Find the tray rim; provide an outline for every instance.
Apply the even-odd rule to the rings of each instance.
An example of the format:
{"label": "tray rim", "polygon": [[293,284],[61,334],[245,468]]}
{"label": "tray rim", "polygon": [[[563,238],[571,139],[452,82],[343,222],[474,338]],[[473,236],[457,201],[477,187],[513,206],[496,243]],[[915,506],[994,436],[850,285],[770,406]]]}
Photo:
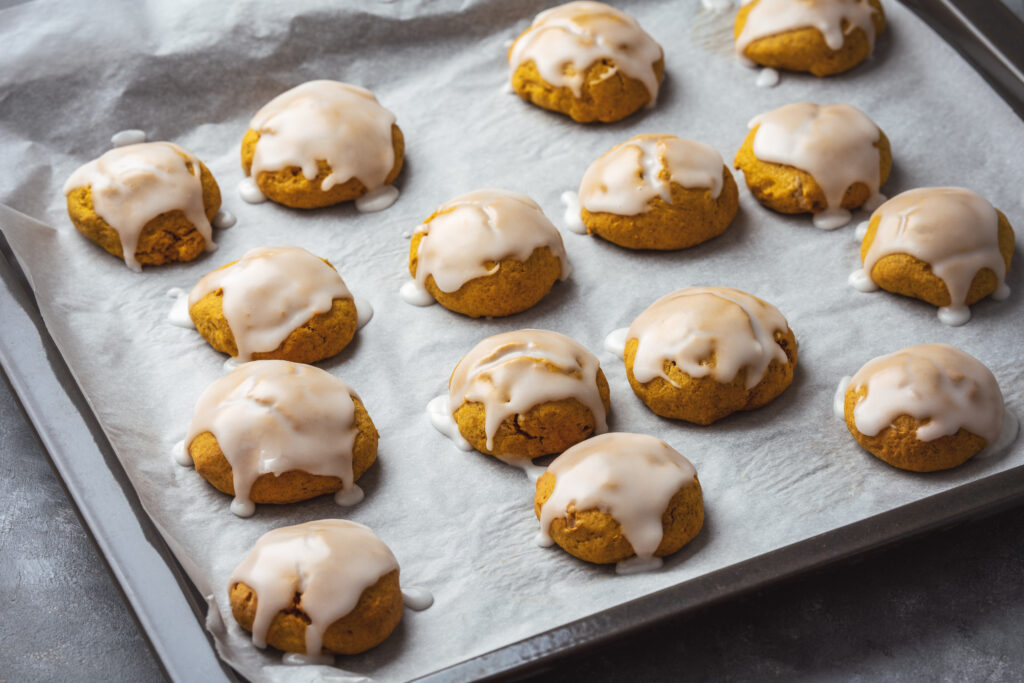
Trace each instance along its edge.
{"label": "tray rim", "polygon": [[[43,321],[28,280],[0,230],[0,367],[0,372],[34,430],[83,525],[124,596],[159,666],[170,681],[245,681],[218,656],[211,636],[205,627],[206,604],[146,512]],[[993,514],[1024,501],[1024,465],[942,492],[743,561],[463,661],[416,679],[428,681],[466,681],[525,676],[544,665],[643,629],[749,593],[755,589],[962,522]],[[900,0],[952,46],[1024,120],[1024,52],[1014,55],[1024,23],[1002,3],[973,3],[969,0]],[[105,467],[82,467],[82,451],[92,452],[87,464],[103,463]],[[36,336],[41,344],[21,343]]]}

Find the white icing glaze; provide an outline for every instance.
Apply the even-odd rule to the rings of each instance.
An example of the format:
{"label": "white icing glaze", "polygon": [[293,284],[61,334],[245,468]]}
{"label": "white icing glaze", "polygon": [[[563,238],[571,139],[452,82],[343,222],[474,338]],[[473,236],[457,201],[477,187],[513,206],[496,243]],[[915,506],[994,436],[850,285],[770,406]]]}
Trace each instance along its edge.
{"label": "white icing glaze", "polygon": [[622,359],[624,354],[627,337],[629,331],[629,327],[625,327],[615,329],[606,336],[603,343],[603,348],[610,353]]}
{"label": "white icing glaze", "polygon": [[615,568],[616,574],[623,575],[629,575],[648,572],[657,570],[663,566],[663,562],[662,558],[658,557],[643,558],[639,557],[628,558],[617,563]]}
{"label": "white icing glaze", "polygon": [[449,406],[450,400],[448,394],[442,394],[431,400],[427,406],[427,413],[431,423],[435,428],[454,443],[459,449],[467,452],[473,450],[472,446],[460,433]]}
{"label": "white icing glaze", "polygon": [[236,216],[232,213],[221,208],[215,215],[212,221],[213,227],[223,230],[229,229],[235,225],[237,221]]}
{"label": "white icing glaze", "polygon": [[944,324],[951,326],[960,326],[967,323],[971,317],[971,312],[969,308],[965,306],[953,306],[939,307],[937,310],[937,318]]}
{"label": "white icing glaze", "polygon": [[[780,311],[771,304],[737,289],[725,287],[692,287],[674,292],[659,299],[638,316],[629,329],[625,339],[638,339],[632,371],[638,383],[646,383],[658,377],[672,383],[664,370],[665,360],[674,363],[681,371],[694,378],[710,376],[720,383],[729,383],[746,367],[746,389],[752,388],[760,382],[772,361],[788,362],[786,354],[774,339],[775,332],[785,332],[790,328]],[[715,359],[714,368],[706,363],[713,355]]]}
{"label": "white icing glaze", "polygon": [[760,70],[755,81],[755,86],[762,88],[771,88],[777,86],[780,80],[780,75],[778,71],[772,68],[767,67],[760,69]]}
{"label": "white icing glaze", "polygon": [[318,161],[325,161],[332,171],[320,184],[324,192],[355,177],[371,192],[384,184],[395,163],[392,133],[395,116],[379,104],[372,92],[359,87],[330,80],[318,80],[304,83],[276,97],[263,107],[251,120],[249,127],[260,134],[254,153],[250,175],[255,178],[262,172],[273,172],[297,166],[309,181],[319,174]]}
{"label": "white icing glaze", "polygon": [[829,49],[836,51],[843,47],[846,36],[859,27],[865,34],[869,44],[869,53],[873,48],[876,36],[872,17],[876,10],[865,0],[759,0],[747,15],[745,25],[736,40],[736,52],[745,62],[744,52],[751,43],[759,39],[803,28],[815,28],[821,33]]}
{"label": "white icing glaze", "polygon": [[115,133],[111,138],[110,142],[113,147],[122,147],[130,145],[145,143],[148,137],[145,131],[137,129],[127,129]]}
{"label": "white icing glaze", "polygon": [[614,147],[591,164],[582,178],[579,190],[580,205],[590,212],[607,212],[619,215],[637,215],[647,210],[649,202],[657,196],[671,205],[671,182],[686,188],[708,188],[712,197],[717,199],[722,189],[724,162],[720,154],[709,145],[664,134],[647,134],[636,136]]}
{"label": "white icing glaze", "polygon": [[202,278],[191,291],[188,301],[189,310],[209,293],[223,290],[222,306],[224,315],[234,336],[238,351],[237,358],[241,361],[249,360],[253,353],[272,352],[295,330],[309,321],[313,316],[330,310],[335,299],[353,299],[339,274],[322,259],[299,247],[284,246],[259,248],[248,251],[240,260],[226,267],[216,270]]}
{"label": "white icing glaze", "polygon": [[650,95],[650,107],[658,96],[659,81],[653,65],[664,57],[662,49],[640,26],[633,17],[603,3],[584,1],[569,3],[548,9],[537,15],[529,29],[516,40],[509,53],[510,77],[522,64],[533,61],[541,77],[552,86],[569,88],[576,97],[581,97],[584,74],[589,67],[600,60],[611,60],[616,70],[643,83]]}
{"label": "white icing glaze", "polygon": [[306,655],[322,655],[323,636],[330,625],[352,612],[363,592],[389,573],[400,568],[390,549],[368,527],[341,519],[325,519],[272,530],[260,537],[250,552],[231,574],[229,587],[242,582],[257,595],[257,607],[252,629],[252,641],[258,647],[263,649],[271,622],[280,611],[291,607],[296,594],[300,594],[298,606],[310,619],[305,632]]}
{"label": "white icing glaze", "polygon": [[[282,664],[290,666],[311,666],[315,665],[324,666],[331,666],[335,663],[335,659],[334,655],[328,654],[312,655],[288,652],[282,654],[281,660]],[[347,683],[363,677],[352,679],[346,676],[341,679]],[[331,678],[332,683],[339,683],[333,675]]]}
{"label": "white icing glaze", "polygon": [[954,347],[943,344],[926,344],[905,348],[869,361],[853,377],[848,388],[855,392],[866,386],[867,394],[858,400],[854,409],[854,421],[858,431],[868,436],[875,436],[888,427],[901,415],[907,415],[925,423],[917,428],[916,437],[923,442],[953,434],[963,428],[983,438],[990,444],[995,443],[1001,432],[1004,410],[1002,394],[994,376],[979,360]]}
{"label": "white icing glaze", "polygon": [[357,329],[361,329],[373,318],[374,310],[372,306],[368,300],[360,296],[353,296],[353,299],[357,314],[357,320],[356,325]]}
{"label": "white icing glaze", "polygon": [[579,234],[587,234],[588,232],[586,227],[582,220],[581,213],[581,209],[578,192],[572,191],[566,191],[561,194],[560,199],[565,208],[563,219],[566,228],[572,232]]}
{"label": "white icing glaze", "polygon": [[400,297],[407,303],[414,306],[423,307],[433,305],[436,301],[427,289],[421,285],[415,280],[409,280],[403,284],[400,290]]}
{"label": "white icing glaze", "polygon": [[861,240],[866,235],[869,225],[869,221],[863,221],[858,223],[855,229],[854,235],[856,239]]}
{"label": "white icing glaze", "polygon": [[238,183],[237,188],[239,195],[246,203],[253,204],[259,204],[267,201],[267,197],[261,191],[252,178],[248,177],[242,180]]}
{"label": "white icing glaze", "polygon": [[434,602],[434,597],[428,589],[421,587],[411,586],[402,589],[403,602],[405,606],[415,611],[422,611],[432,606]]}
{"label": "white icing glaze", "polygon": [[499,334],[484,339],[462,358],[454,370],[449,383],[449,415],[465,403],[480,402],[485,408],[485,431],[488,449],[493,451],[493,438],[499,426],[505,419],[546,402],[570,398],[575,398],[592,412],[596,425],[595,434],[607,431],[606,412],[598,390],[597,375],[600,368],[597,358],[584,347],[566,336],[546,330],[526,329]]}
{"label": "white icing glaze", "polygon": [[94,212],[118,233],[126,265],[138,272],[142,269],[135,256],[140,233],[149,221],[166,212],[181,211],[204,239],[208,250],[213,250],[212,229],[204,208],[200,161],[196,157],[175,144],[167,142],[152,142],[118,147],[78,168],[68,179],[62,189],[66,196],[79,187],[89,187]]}
{"label": "white icing glaze", "polygon": [[358,211],[364,213],[378,212],[386,209],[393,205],[399,195],[399,190],[392,185],[383,185],[359,197],[355,201],[355,206]]}
{"label": "white icing glaze", "polygon": [[208,431],[215,437],[225,458],[231,466],[235,493],[232,511],[237,514],[255,511],[249,493],[255,479],[266,473],[280,474],[295,470],[317,475],[339,477],[345,490],[354,488],[352,457],[356,435],[354,393],[343,381],[313,366],[274,359],[244,363],[211,384],[198,399],[185,442],[190,447],[196,436]]}
{"label": "white icing glaze", "polygon": [[338,506],[347,507],[355,505],[364,499],[365,495],[364,491],[357,485],[353,484],[351,488],[339,490],[334,494],[334,501]]}
{"label": "white icing glaze", "polygon": [[183,467],[192,467],[194,463],[190,455],[186,452],[184,442],[182,439],[174,444],[171,451],[172,457],[177,464]]}
{"label": "white icing glaze", "polygon": [[845,420],[845,395],[852,378],[851,376],[844,376],[840,381],[833,396],[832,408],[833,416],[841,420]]}
{"label": "white icing glaze", "polygon": [[502,190],[479,190],[459,196],[440,206],[431,219],[416,228],[415,233],[422,236],[417,248],[416,282],[424,289],[428,276],[433,276],[436,285],[442,292],[455,292],[470,280],[496,273],[501,259],[511,258],[524,263],[536,249],[547,247],[561,263],[561,281],[569,277],[570,269],[560,234],[538,205],[526,195]]}
{"label": "white icing glaze", "polygon": [[867,186],[872,197],[878,193],[880,184],[880,151],[875,145],[881,138],[881,131],[865,114],[855,107],[846,104],[820,105],[805,102],[786,105],[755,117],[747,124],[750,129],[756,128],[753,143],[753,151],[758,160],[791,166],[810,174],[822,189],[828,210],[833,211],[816,226],[831,229],[844,224],[851,216],[841,208],[842,197],[850,186],[859,181]]}
{"label": "white icing glaze", "polygon": [[822,230],[831,231],[848,224],[852,217],[851,211],[840,208],[833,208],[813,214],[812,222],[815,227]]}
{"label": "white icing glaze", "polygon": [[871,279],[863,268],[852,271],[848,278],[848,282],[851,286],[859,291],[867,293],[877,291],[880,287]]}
{"label": "white icing glaze", "polygon": [[188,294],[185,290],[176,287],[168,290],[167,295],[175,299],[168,313],[168,322],[176,326],[188,329],[196,329],[188,311]]}
{"label": "white icing glaze", "polygon": [[971,316],[965,301],[975,275],[986,267],[995,273],[1000,287],[1005,287],[1006,264],[998,245],[998,216],[995,208],[978,194],[964,188],[944,187],[913,189],[895,196],[877,209],[872,216],[872,221],[878,221],[873,240],[863,260],[863,272],[870,274],[880,259],[892,254],[907,254],[927,263],[935,275],[947,286],[952,305],[939,310],[939,319],[948,324],[963,324]]}
{"label": "white icing glaze", "polygon": [[672,497],[684,486],[696,480],[696,470],[688,460],[662,440],[642,434],[608,433],[588,439],[568,449],[548,466],[548,471],[555,476],[554,490],[540,509],[540,533],[545,541],[550,538],[550,526],[553,519],[565,517],[568,505],[572,504],[577,512],[595,509],[610,515],[621,525],[623,535],[633,547],[638,562],[622,565],[623,572],[633,569],[646,570],[652,568],[650,561],[663,538],[662,518]]}

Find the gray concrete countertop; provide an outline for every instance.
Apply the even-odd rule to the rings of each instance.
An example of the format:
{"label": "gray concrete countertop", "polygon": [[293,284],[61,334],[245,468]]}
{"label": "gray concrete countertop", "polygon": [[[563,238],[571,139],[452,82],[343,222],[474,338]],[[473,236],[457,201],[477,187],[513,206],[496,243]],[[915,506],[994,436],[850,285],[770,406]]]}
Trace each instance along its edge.
{"label": "gray concrete countertop", "polygon": [[[600,681],[689,679],[696,680],[892,680],[1019,681],[1024,677],[1024,512],[1024,506],[927,537],[708,609],[696,617],[670,622],[561,663],[539,674],[547,679]],[[121,595],[78,518],[47,458],[6,384],[0,383],[0,632],[0,681],[158,681],[162,674]]]}

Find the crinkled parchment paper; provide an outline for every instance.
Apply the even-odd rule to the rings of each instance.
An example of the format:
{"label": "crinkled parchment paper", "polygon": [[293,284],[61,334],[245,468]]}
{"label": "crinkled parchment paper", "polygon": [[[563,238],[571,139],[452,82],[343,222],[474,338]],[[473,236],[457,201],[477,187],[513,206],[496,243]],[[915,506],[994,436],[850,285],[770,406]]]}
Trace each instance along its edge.
{"label": "crinkled parchment paper", "polygon": [[[805,217],[785,217],[762,208],[742,189],[740,214],[725,235],[678,253],[634,253],[586,236],[563,234],[575,273],[534,309],[508,319],[470,320],[439,308],[412,308],[397,297],[407,274],[408,233],[440,203],[461,192],[493,186],[527,192],[562,226],[560,193],[575,188],[588,163],[613,145],[638,132],[667,132],[707,142],[731,161],[753,115],[791,101],[849,102],[868,112],[892,140],[896,169],[883,191],[890,195],[920,185],[963,185],[977,190],[1024,227],[1024,125],[955,52],[903,7],[888,1],[889,26],[871,61],[849,74],[824,80],[787,74],[774,90],[754,87],[755,74],[730,57],[728,21],[710,21],[697,2],[636,2],[627,7],[665,48],[667,79],[657,105],[617,124],[584,126],[526,104],[506,91],[505,46],[545,4],[540,2],[186,2],[31,2],[0,11],[0,142],[3,150],[0,201],[39,222],[0,208],[0,224],[33,283],[44,317],[144,503],[199,589],[215,604],[212,626],[222,656],[252,681],[304,680],[309,671],[281,665],[278,654],[256,650],[226,610],[226,577],[259,535],[276,526],[342,515],[372,527],[401,561],[403,583],[430,588],[437,601],[428,611],[408,614],[392,638],[365,655],[338,659],[339,667],[382,680],[406,679],[841,525],[1024,463],[1024,441],[1000,457],[977,459],[953,471],[923,476],[891,469],[859,448],[830,411],[836,382],[872,357],[912,344],[945,340],[982,359],[995,373],[1012,410],[1021,412],[1024,263],[1013,264],[1009,301],[977,303],[971,323],[956,329],[940,324],[931,306],[893,295],[857,293],[845,281],[858,262],[853,227],[821,232]],[[360,481],[368,496],[360,505],[342,510],[329,497],[287,507],[261,506],[250,520],[229,513],[229,499],[171,459],[172,444],[183,438],[197,394],[222,373],[223,359],[193,332],[166,323],[169,287],[190,287],[203,274],[258,245],[298,244],[335,262],[352,291],[371,300],[377,314],[340,356],[320,365],[357,389],[381,432],[379,462]],[[522,473],[481,454],[460,452],[429,425],[425,410],[460,357],[483,336],[525,326],[568,333],[598,354],[612,386],[612,429],[658,434],[695,463],[706,494],[707,525],[699,537],[655,572],[625,577],[533,543],[532,487]],[[702,428],[656,418],[631,394],[620,361],[601,349],[605,333],[627,324],[655,298],[689,285],[730,285],[757,294],[781,308],[800,342],[800,358],[794,384],[770,406]],[[315,77],[337,79],[368,87],[396,114],[409,146],[397,204],[383,213],[360,215],[349,205],[309,213],[239,201],[239,144],[250,116],[276,93]],[[66,217],[60,185],[75,167],[107,150],[111,134],[131,127],[182,145],[207,162],[239,224],[214,236],[221,248],[192,263],[133,272],[77,234]]]}

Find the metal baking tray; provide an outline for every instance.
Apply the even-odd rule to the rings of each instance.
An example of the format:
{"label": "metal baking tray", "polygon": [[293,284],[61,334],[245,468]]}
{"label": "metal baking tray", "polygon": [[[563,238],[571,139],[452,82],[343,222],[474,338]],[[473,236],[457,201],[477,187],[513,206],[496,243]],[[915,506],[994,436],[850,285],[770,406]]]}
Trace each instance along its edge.
{"label": "metal baking tray", "polygon": [[[244,679],[219,660],[204,625],[207,606],[143,509],[123,469],[43,323],[28,282],[0,232],[0,366],[64,484],[84,524],[121,589],[166,676],[172,681],[239,681]],[[1020,466],[793,544],[551,630],[427,675],[423,681],[463,681],[526,676],[556,659],[777,582],[911,537],[996,512],[1024,501],[1024,466]],[[966,0],[901,0],[965,58],[1024,120],[1024,24],[1001,3]]]}

